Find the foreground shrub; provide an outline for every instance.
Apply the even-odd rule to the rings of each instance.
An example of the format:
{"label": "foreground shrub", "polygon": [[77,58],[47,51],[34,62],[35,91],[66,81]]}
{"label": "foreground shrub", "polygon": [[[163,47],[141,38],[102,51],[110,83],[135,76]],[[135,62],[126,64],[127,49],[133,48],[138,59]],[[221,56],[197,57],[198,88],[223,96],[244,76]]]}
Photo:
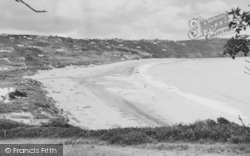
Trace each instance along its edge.
{"label": "foreground shrub", "polygon": [[27,93],[17,90],[13,91],[15,92],[11,92],[10,91],[9,96],[11,99],[16,99],[18,97],[27,97],[28,96]]}
{"label": "foreground shrub", "polygon": [[83,131],[85,131],[79,128],[70,128],[52,127],[40,127],[36,126],[38,127],[33,127],[25,128],[21,127],[9,130],[8,132],[7,130],[7,138],[40,138],[40,137],[44,138],[48,137],[53,138],[63,138],[74,137],[78,135]]}
{"label": "foreground shrub", "polygon": [[208,119],[204,121],[206,122],[205,123],[210,127],[216,126],[216,122],[214,120]]}
{"label": "foreground shrub", "polygon": [[113,144],[117,144],[134,145],[148,143],[156,142],[155,140],[149,137],[149,136],[142,132],[134,131],[132,131],[122,135],[121,134],[117,134],[112,136],[108,139],[109,143]]}
{"label": "foreground shrub", "polygon": [[18,131],[18,129],[14,129],[10,130],[9,135],[7,136],[11,137],[11,136],[13,137],[24,138],[22,137],[26,138],[30,138],[45,137],[49,137],[54,136],[52,135],[56,133],[56,129],[54,128],[50,128],[34,127],[29,127],[31,128],[21,129]]}
{"label": "foreground shrub", "polygon": [[[54,135],[53,133],[53,137],[58,138],[58,137],[63,138],[76,137],[80,137],[82,133],[87,133],[84,131],[87,131],[77,127],[71,127],[69,128],[58,128],[58,129]],[[83,137],[87,138],[86,136]]]}
{"label": "foreground shrub", "polygon": [[181,124],[164,127],[160,127],[152,128],[148,127],[140,128],[119,128],[107,130],[84,130],[80,128],[72,126],[63,120],[53,120],[40,126],[27,126],[16,122],[12,122],[3,124],[5,122],[0,122],[0,126],[5,124],[5,129],[9,129],[6,134],[7,138],[13,138],[22,137],[26,138],[47,137],[51,137],[62,138],[69,137],[94,138],[106,141],[112,144],[119,144],[132,145],[148,143],[161,142],[172,142],[176,141],[193,142],[204,142],[208,141],[219,142],[242,143],[250,143],[250,127],[245,128],[245,127],[229,121],[223,118],[218,118],[216,122],[212,120],[198,121],[192,124]]}
{"label": "foreground shrub", "polygon": [[64,128],[75,127],[73,126],[63,119],[61,118],[53,118],[55,119],[51,119],[47,122],[42,124],[41,127],[60,127]]}
{"label": "foreground shrub", "polygon": [[4,130],[20,127],[26,127],[29,126],[23,123],[17,122],[12,120],[6,119],[0,119],[0,130]]}
{"label": "foreground shrub", "polygon": [[218,117],[220,118],[217,118],[217,123],[220,124],[231,124],[229,123],[231,122],[226,119],[222,117]]}

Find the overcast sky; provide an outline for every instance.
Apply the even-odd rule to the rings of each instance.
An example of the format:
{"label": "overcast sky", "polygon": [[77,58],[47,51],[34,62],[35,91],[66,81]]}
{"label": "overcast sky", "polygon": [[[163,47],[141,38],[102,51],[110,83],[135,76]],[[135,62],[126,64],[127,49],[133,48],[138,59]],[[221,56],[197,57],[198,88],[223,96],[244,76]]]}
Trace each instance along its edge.
{"label": "overcast sky", "polygon": [[57,35],[66,37],[79,38],[112,38],[135,39],[152,39],[156,38],[178,40],[188,39],[187,34],[189,30],[188,21],[192,18],[200,16],[206,18],[213,17],[238,6],[246,10],[250,10],[250,7],[247,6],[250,2],[249,0],[179,0],[24,0],[36,9],[41,10],[47,10],[48,13],[39,14],[32,11],[20,3],[18,3],[14,0],[1,0],[0,7],[0,33],[17,34]]}

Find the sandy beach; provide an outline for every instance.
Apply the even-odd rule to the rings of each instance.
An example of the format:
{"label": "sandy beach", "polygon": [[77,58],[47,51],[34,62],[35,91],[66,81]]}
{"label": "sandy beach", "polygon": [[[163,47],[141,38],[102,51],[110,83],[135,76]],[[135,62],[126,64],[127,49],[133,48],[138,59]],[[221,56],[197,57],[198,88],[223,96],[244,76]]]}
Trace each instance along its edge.
{"label": "sandy beach", "polygon": [[[197,94],[195,89],[191,90],[186,90],[173,80],[175,75],[177,81],[180,77],[185,78],[185,75],[174,74],[168,79],[163,75],[169,72],[166,70],[159,71],[157,68],[162,65],[166,66],[170,65],[174,72],[174,66],[179,69],[183,62],[188,62],[191,60],[179,59],[148,59],[146,60],[140,60],[128,61],[110,64],[91,67],[70,66],[63,68],[57,68],[47,71],[40,71],[35,75],[30,77],[43,83],[44,87],[48,92],[48,96],[53,98],[59,108],[64,110],[64,114],[68,116],[72,124],[88,129],[103,129],[121,127],[143,127],[148,126],[152,127],[180,123],[190,123],[198,120],[209,119],[215,119],[218,117],[224,117],[232,121],[240,123],[236,117],[240,114],[246,123],[250,123],[249,116],[246,115],[250,110],[241,111],[247,109],[250,105],[246,105],[242,107],[233,106],[233,104],[228,104],[216,98],[210,98],[213,96],[205,96]],[[185,83],[189,81],[192,77],[187,77]],[[199,88],[199,83],[194,87]]]}

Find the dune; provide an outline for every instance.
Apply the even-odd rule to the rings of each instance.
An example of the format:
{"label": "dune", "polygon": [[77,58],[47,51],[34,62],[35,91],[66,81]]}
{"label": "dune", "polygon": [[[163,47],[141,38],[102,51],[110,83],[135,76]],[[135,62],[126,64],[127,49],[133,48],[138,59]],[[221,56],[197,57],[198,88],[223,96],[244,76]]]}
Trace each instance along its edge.
{"label": "dune", "polygon": [[247,123],[250,119],[239,109],[230,106],[220,101],[194,94],[192,91],[188,92],[182,90],[171,81],[162,80],[163,75],[159,74],[169,72],[164,70],[156,74],[155,73],[156,66],[161,65],[172,65],[179,64],[190,60],[180,59],[148,59],[146,60],[140,60],[128,61],[104,65],[88,67],[75,66],[71,66],[63,68],[56,68],[46,71],[40,71],[35,75],[30,77],[43,83],[48,92],[48,96],[53,98],[56,102],[57,107],[64,110],[64,114],[68,116],[71,124],[88,129],[103,129],[121,127],[140,127],[151,126],[149,127],[164,126],[179,123],[190,123],[198,120],[211,119],[215,119],[218,117],[224,117],[232,121],[239,123],[237,119],[237,115],[241,115]]}

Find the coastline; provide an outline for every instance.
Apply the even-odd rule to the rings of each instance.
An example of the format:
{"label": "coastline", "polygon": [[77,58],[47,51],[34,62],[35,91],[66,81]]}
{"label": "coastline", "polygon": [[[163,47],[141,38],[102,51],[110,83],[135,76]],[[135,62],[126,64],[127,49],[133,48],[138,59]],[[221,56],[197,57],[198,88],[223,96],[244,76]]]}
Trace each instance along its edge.
{"label": "coastline", "polygon": [[[221,101],[208,96],[209,97],[204,97],[201,95],[196,95],[195,93],[183,91],[179,89],[179,88],[175,85],[180,83],[176,82],[178,81],[172,82],[169,80],[162,81],[164,80],[160,79],[158,78],[161,77],[167,78],[162,75],[158,75],[154,78],[153,78],[154,72],[150,72],[150,70],[155,70],[157,69],[152,69],[156,66],[161,65],[161,63],[157,63],[159,64],[152,64],[152,66],[149,66],[147,67],[149,71],[148,74],[143,75],[146,77],[149,77],[145,79],[155,79],[154,80],[155,82],[150,84],[160,84],[162,84],[157,86],[164,86],[169,90],[174,92],[174,93],[179,95],[187,99],[200,104],[210,109],[214,109],[215,111],[219,111],[226,116],[221,116],[230,119],[230,121],[237,122],[235,123],[241,124],[237,117],[241,116],[242,120],[248,124],[250,124],[250,120],[249,116],[247,116],[242,112],[242,108],[239,109],[237,104],[233,105],[234,106],[228,105],[227,105],[225,101]],[[206,60],[210,60],[208,59],[203,59],[203,61]],[[190,61],[190,59],[188,59],[186,60]],[[178,62],[176,63],[181,63],[179,62]],[[156,88],[157,85],[155,85]]]}
{"label": "coastline", "polygon": [[[170,125],[180,123],[189,123],[205,119],[215,119],[218,117],[224,117],[232,121],[239,123],[235,117],[226,111],[222,111],[226,106],[219,108],[214,105],[208,107],[207,103],[202,105],[200,102],[205,100],[200,97],[182,92],[170,82],[166,84],[157,80],[155,76],[149,74],[152,67],[161,63],[171,63],[182,60],[177,59],[150,59],[146,60],[128,61],[111,64],[85,68],[73,66],[62,68],[56,68],[49,71],[40,71],[35,75],[30,77],[41,82],[42,82],[48,92],[48,96],[53,98],[56,102],[57,107],[64,110],[64,114],[70,118],[70,123],[74,125],[79,126],[85,129],[105,129],[121,127],[153,127]],[[235,112],[232,108],[230,111]]]}

